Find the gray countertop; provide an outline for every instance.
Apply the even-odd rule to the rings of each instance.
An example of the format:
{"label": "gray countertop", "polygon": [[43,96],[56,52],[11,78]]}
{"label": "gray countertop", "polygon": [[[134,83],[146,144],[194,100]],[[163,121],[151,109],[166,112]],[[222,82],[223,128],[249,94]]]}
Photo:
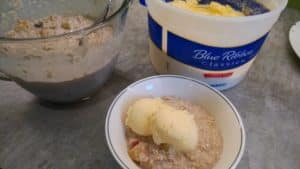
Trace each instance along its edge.
{"label": "gray countertop", "polygon": [[[13,83],[7,82],[0,82],[0,168],[7,169],[115,169],[120,168],[114,160],[106,146],[104,130],[104,121],[107,109],[114,98],[121,90],[134,81],[155,74],[149,60],[148,53],[146,17],[146,11],[135,2],[134,2],[129,15],[123,48],[114,75],[92,100],[79,104],[66,106],[52,105],[48,103],[43,103],[27,92]],[[300,68],[300,61],[293,52],[288,41],[288,31],[292,24],[300,19],[300,12],[292,9],[287,9],[271,32],[267,41],[245,80],[235,88],[224,92],[236,106],[243,118],[247,133],[247,142],[245,154],[238,168],[243,169],[300,169],[300,106]]]}

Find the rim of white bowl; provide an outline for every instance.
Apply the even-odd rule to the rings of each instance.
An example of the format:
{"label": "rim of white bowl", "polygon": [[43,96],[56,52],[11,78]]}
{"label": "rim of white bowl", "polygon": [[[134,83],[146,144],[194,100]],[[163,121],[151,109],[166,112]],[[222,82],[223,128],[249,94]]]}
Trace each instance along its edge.
{"label": "rim of white bowl", "polygon": [[216,89],[210,86],[204,82],[191,78],[183,76],[177,75],[155,75],[157,76],[153,76],[139,80],[133,83],[121,91],[115,98],[111,104],[107,113],[106,117],[105,126],[105,130],[106,142],[108,146],[111,153],[119,165],[124,169],[130,169],[118,154],[113,146],[110,135],[109,127],[110,119],[114,106],[122,95],[125,94],[128,89],[137,85],[143,82],[154,79],[165,78],[174,78],[188,80],[208,88],[209,89],[214,92],[222,98],[230,107],[234,113],[236,118],[238,121],[240,127],[241,135],[241,144],[239,150],[235,159],[232,163],[228,169],[235,169],[239,163],[243,155],[245,150],[246,138],[246,134],[243,122],[240,115],[237,110],[236,108],[226,96]]}

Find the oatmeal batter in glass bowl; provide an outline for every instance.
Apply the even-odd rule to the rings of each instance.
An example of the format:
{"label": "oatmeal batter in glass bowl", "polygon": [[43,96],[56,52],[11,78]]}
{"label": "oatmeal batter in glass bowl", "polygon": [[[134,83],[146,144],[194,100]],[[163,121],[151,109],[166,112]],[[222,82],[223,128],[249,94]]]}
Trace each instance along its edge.
{"label": "oatmeal batter in glass bowl", "polygon": [[54,102],[60,102],[64,103],[77,101],[90,96],[107,80],[112,71],[118,55],[123,33],[123,29],[130,0],[73,0],[72,2],[65,0],[54,0],[50,1],[42,0],[2,0],[0,3],[0,72],[5,74],[9,79],[13,80],[21,86],[35,95],[43,99]]}

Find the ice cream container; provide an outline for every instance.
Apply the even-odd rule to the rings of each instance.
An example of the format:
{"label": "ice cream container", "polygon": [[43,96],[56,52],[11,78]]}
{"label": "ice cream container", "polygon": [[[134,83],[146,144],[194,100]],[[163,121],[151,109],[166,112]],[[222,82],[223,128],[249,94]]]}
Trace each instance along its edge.
{"label": "ice cream container", "polygon": [[[176,8],[162,0],[140,0],[141,3],[147,7],[148,11],[149,47],[149,54],[153,65],[156,71],[161,74],[177,74],[192,77],[206,82],[212,86],[220,90],[228,89],[236,85],[244,79],[248,71],[265,41],[272,27],[287,4],[288,0],[256,0],[271,11],[255,15],[239,17],[227,17],[203,15]],[[223,4],[225,1],[234,7],[234,1],[230,0],[222,0]]]}

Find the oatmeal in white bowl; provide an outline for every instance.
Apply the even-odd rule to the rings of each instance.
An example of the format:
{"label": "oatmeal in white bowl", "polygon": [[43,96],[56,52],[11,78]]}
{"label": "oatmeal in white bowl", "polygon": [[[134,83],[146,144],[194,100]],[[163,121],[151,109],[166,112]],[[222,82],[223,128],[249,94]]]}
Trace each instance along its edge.
{"label": "oatmeal in white bowl", "polygon": [[[233,104],[222,94],[204,83],[196,80],[180,76],[167,75],[146,78],[134,83],[122,91],[115,99],[109,109],[106,120],[106,138],[110,151],[122,168],[127,169],[165,169],[169,168],[176,169],[234,169],[238,164],[243,154],[245,146],[245,130],[240,116]],[[196,142],[196,146],[190,146]],[[131,117],[136,116],[138,120]],[[149,115],[149,119],[145,118]],[[189,143],[188,147],[185,143]],[[163,108],[166,106],[170,108]]]}

